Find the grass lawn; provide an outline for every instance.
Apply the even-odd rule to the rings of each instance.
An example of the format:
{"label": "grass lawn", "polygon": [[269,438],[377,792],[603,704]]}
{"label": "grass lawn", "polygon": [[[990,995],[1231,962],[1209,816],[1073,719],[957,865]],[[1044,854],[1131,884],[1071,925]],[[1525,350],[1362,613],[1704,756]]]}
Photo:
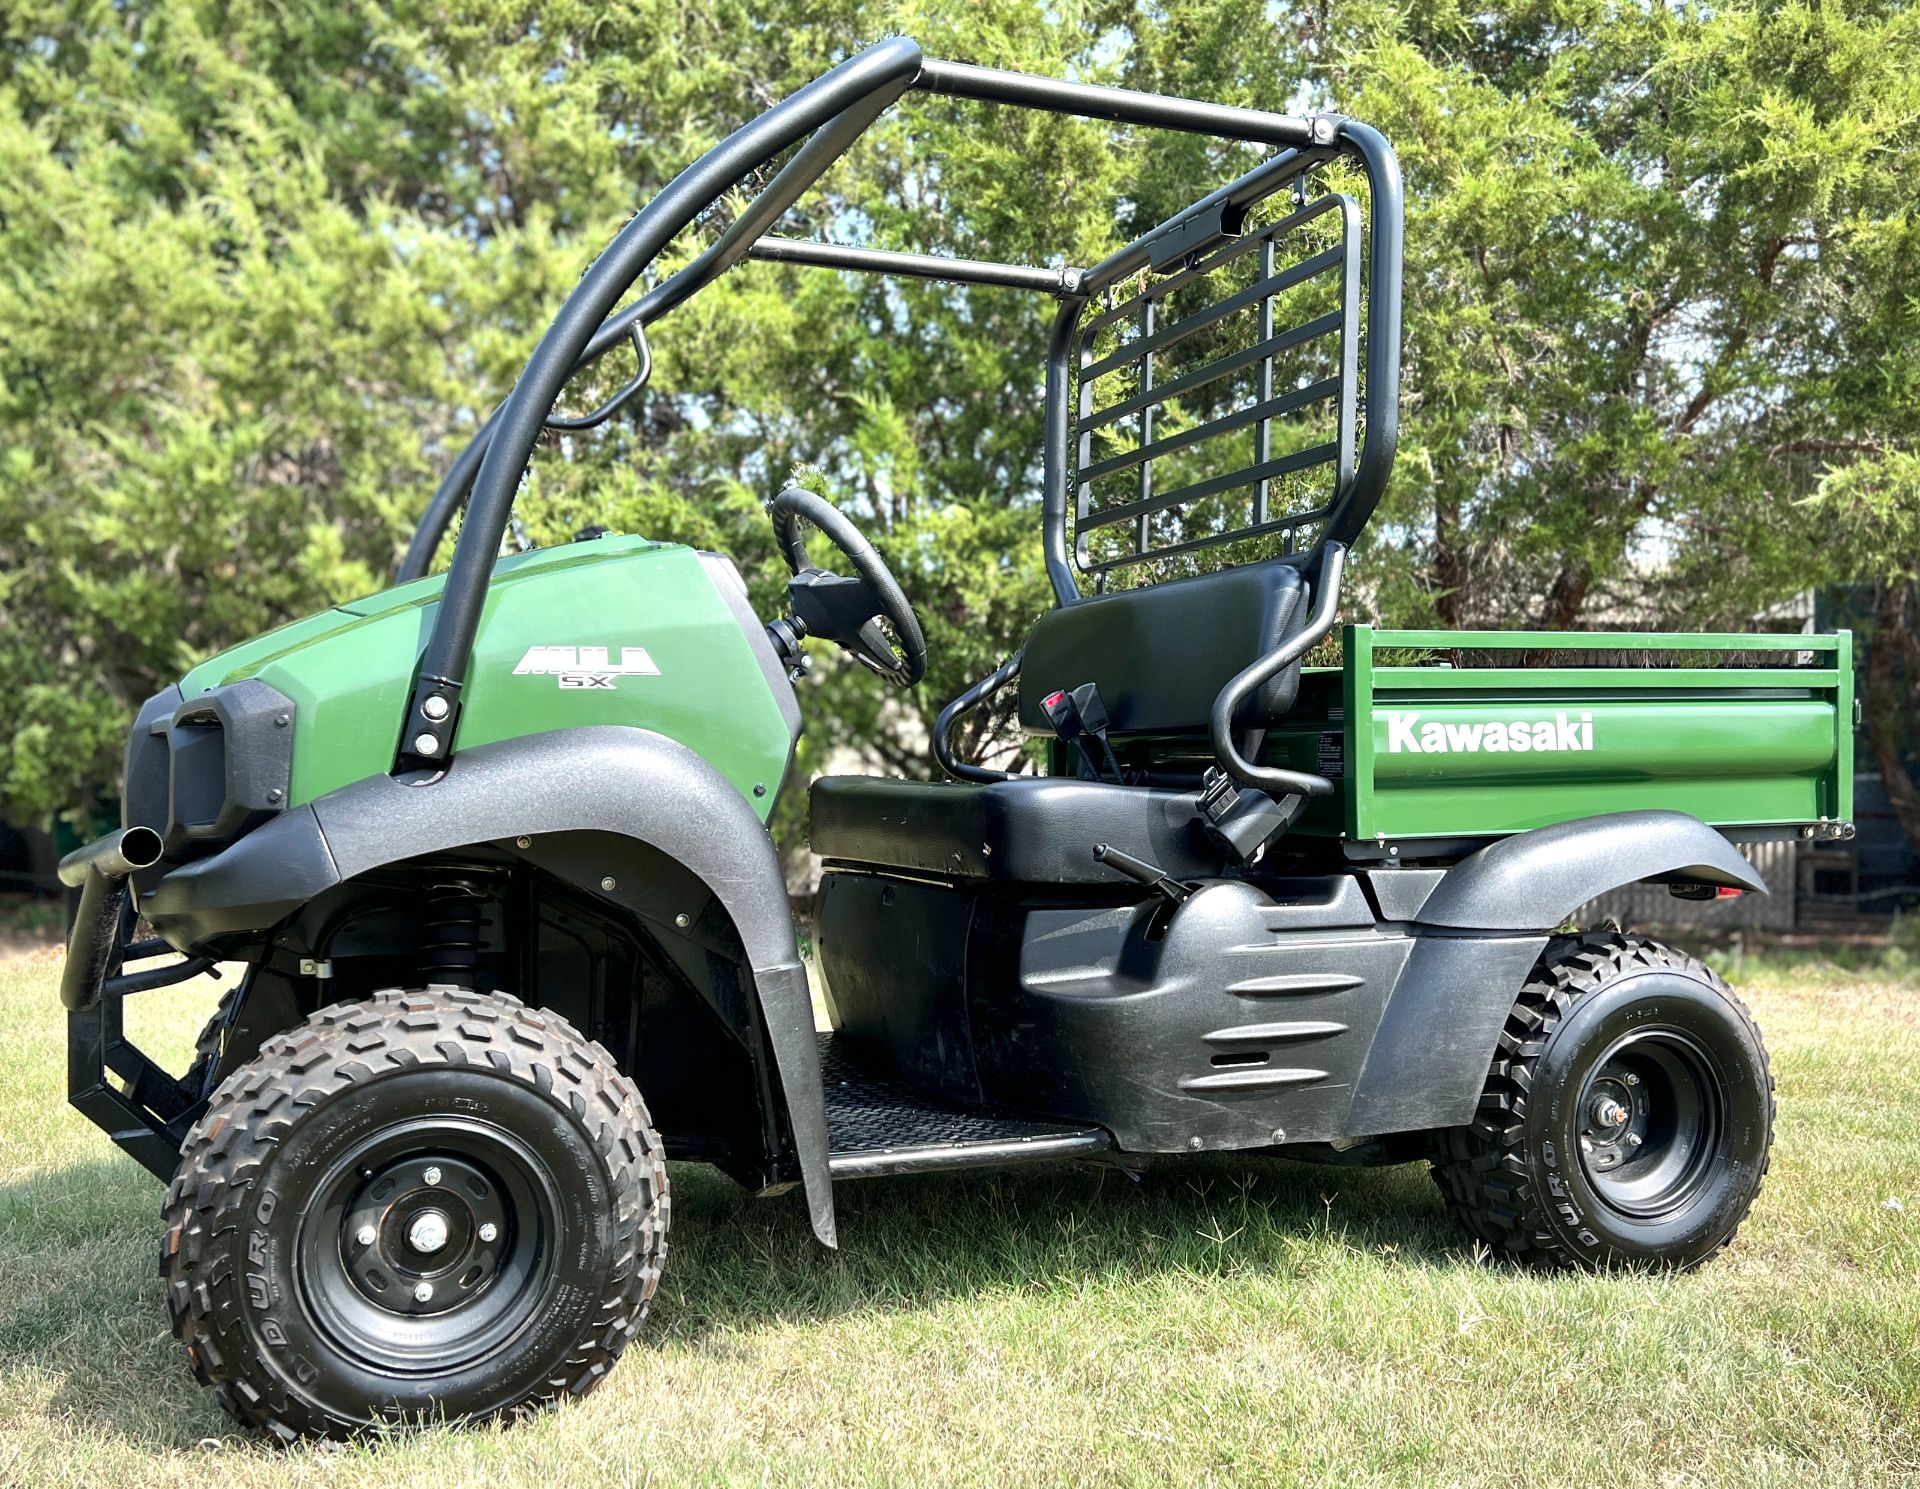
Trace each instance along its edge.
{"label": "grass lawn", "polygon": [[[883,1180],[842,1186],[839,1254],[812,1244],[798,1197],[756,1202],[706,1170],[675,1169],[671,1262],[648,1329],[600,1393],[507,1429],[417,1433],[342,1451],[274,1452],[236,1431],[193,1381],[167,1330],[154,1266],[160,1188],[64,1104],[64,1034],[49,954],[0,966],[0,1485],[383,1485],[943,1482],[1001,1485],[1338,1482],[1485,1485],[1883,1484],[1920,1482],[1920,987],[1832,970],[1746,971],[1744,987],[1768,1037],[1780,1084],[1774,1171],[1756,1212],[1730,1251],[1690,1277],[1536,1277],[1478,1257],[1454,1235],[1422,1170],[1340,1171],[1267,1160],[1197,1160],[1135,1184],[1115,1172],[1077,1169]],[[158,993],[136,1033],[158,1052],[183,1050],[211,999]]]}

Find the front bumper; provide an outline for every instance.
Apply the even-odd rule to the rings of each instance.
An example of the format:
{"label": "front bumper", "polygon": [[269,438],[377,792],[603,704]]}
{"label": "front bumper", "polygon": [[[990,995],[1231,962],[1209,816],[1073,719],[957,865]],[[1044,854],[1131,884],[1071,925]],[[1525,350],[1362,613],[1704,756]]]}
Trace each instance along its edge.
{"label": "front bumper", "polygon": [[167,1073],[124,1035],[123,999],[131,994],[174,985],[212,970],[209,958],[188,956],[156,968],[126,972],[125,964],[174,952],[165,942],[133,940],[137,918],[128,889],[127,877],[159,861],[161,839],[148,828],[134,827],[112,833],[68,856],[59,867],[63,882],[81,891],[69,942],[60,993],[69,1018],[69,1101],[126,1151],[163,1180],[171,1179],[186,1132],[204,1109],[209,1093]]}

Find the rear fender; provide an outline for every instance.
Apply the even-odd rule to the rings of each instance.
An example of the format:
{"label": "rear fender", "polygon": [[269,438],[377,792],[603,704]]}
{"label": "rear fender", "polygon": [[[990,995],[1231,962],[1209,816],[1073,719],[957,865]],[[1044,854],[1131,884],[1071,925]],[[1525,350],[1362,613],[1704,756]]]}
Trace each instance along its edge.
{"label": "rear fender", "polygon": [[270,929],[334,886],[391,864],[482,843],[520,853],[565,878],[596,867],[580,888],[629,910],[657,914],[645,875],[600,872],[609,862],[598,855],[548,851],[540,838],[565,833],[628,838],[670,859],[700,880],[730,919],[745,956],[793,1138],[815,1233],[825,1244],[836,1244],[823,1098],[808,979],[799,957],[783,873],[771,838],[747,801],[713,766],[682,744],[647,730],[591,725],[502,741],[462,751],[432,782],[410,784],[382,774],[336,790],[266,823],[222,852],[172,871],[142,900],[141,909],[162,936],[183,947],[218,936]]}
{"label": "rear fender", "polygon": [[1638,810],[1590,817],[1527,831],[1495,842],[1451,867],[1412,918],[1418,924],[1464,930],[1549,930],[1563,923],[1580,905],[1621,886],[1648,880],[1701,883],[1765,893],[1766,884],[1725,837],[1699,819],[1671,810]]}
{"label": "rear fender", "polygon": [[1505,838],[1454,864],[1407,915],[1420,939],[1390,999],[1356,1085],[1348,1122],[1348,1133],[1361,1136],[1463,1125],[1474,1117],[1501,1029],[1552,930],[1598,895],[1641,881],[1695,882],[1765,892],[1765,883],[1721,833],[1685,813],[1647,809],[1574,820]]}

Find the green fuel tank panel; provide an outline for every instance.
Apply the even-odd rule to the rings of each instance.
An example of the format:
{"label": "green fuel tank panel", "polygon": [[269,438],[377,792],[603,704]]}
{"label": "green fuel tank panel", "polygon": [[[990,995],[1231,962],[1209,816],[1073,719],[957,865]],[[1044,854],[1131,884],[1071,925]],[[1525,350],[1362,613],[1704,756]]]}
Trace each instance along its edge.
{"label": "green fuel tank panel", "polygon": [[[463,697],[454,750],[577,725],[619,724],[649,729],[685,744],[729,777],[764,821],[774,805],[799,733],[799,711],[790,685],[732,564],[721,556],[633,537],[615,536],[504,558],[494,567]],[[186,698],[249,677],[272,686],[295,703],[290,806],[392,768],[415,666],[436,617],[444,576],[431,576],[298,621],[201,663],[180,682]]]}

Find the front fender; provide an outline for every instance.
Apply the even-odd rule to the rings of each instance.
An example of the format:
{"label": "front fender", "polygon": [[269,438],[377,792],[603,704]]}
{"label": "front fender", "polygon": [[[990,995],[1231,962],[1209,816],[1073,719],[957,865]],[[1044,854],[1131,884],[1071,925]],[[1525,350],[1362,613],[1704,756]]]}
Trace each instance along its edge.
{"label": "front fender", "polygon": [[182,947],[234,932],[267,930],[327,889],[386,865],[482,842],[511,848],[518,837],[589,831],[630,838],[664,854],[700,879],[730,917],[746,955],[794,1140],[815,1233],[826,1245],[836,1243],[824,1105],[808,981],[798,953],[785,883],[773,841],[749,804],[726,778],[688,747],[649,730],[588,725],[464,749],[432,782],[409,783],[384,775],[362,779],[270,821],[221,852],[173,871],[142,898],[141,909],[162,936]]}

